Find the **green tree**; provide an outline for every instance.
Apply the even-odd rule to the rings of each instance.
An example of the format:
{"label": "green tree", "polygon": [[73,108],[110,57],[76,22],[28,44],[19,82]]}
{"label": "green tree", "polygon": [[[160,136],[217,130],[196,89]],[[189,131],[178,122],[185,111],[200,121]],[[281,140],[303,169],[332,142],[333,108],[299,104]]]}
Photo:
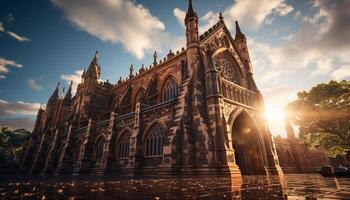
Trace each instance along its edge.
{"label": "green tree", "polygon": [[30,134],[31,133],[27,130],[23,129],[14,129],[10,127],[4,126],[0,126],[0,168],[8,168],[15,167],[17,164],[17,160],[20,155],[22,150],[22,146],[23,142],[27,139]]}
{"label": "green tree", "polygon": [[312,87],[310,91],[306,92],[306,91],[299,92],[297,100],[290,102],[287,106],[287,116],[291,122],[299,128],[299,138],[306,144],[311,147],[323,147],[329,155],[332,156],[339,154],[343,155],[350,151],[350,81],[345,80],[338,82],[333,80],[327,83],[322,83]]}

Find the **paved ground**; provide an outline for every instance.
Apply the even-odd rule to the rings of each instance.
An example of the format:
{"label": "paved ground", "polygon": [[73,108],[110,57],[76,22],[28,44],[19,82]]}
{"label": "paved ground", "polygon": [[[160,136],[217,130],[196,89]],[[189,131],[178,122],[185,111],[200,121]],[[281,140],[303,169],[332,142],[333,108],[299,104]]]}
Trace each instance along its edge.
{"label": "paved ground", "polygon": [[229,179],[225,178],[211,178],[159,179],[115,180],[109,177],[102,178],[90,177],[71,178],[71,177],[52,177],[0,176],[0,199],[104,199],[102,200],[113,199],[200,199],[253,199],[251,200],[263,199],[345,199],[350,200],[350,178],[324,178],[318,175],[305,175],[295,174],[282,177],[248,176],[243,177],[243,183],[241,186]]}

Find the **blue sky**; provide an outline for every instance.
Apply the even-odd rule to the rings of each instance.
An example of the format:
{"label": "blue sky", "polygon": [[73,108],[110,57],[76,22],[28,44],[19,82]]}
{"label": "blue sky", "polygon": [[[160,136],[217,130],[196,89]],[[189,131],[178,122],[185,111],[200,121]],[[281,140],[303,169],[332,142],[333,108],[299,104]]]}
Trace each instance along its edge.
{"label": "blue sky", "polygon": [[[185,45],[183,20],[187,5],[187,0],[137,0],[133,1],[121,0],[36,0],[35,2],[22,0],[2,0],[0,4],[0,125],[12,125],[18,127],[32,128],[36,111],[42,102],[44,105],[58,81],[66,87],[69,81],[79,82],[79,74],[83,68],[87,67],[95,51],[99,51],[102,70],[102,79],[116,82],[120,76],[125,76],[128,72],[131,63],[138,69],[142,64],[149,65],[152,61],[152,54],[156,49],[162,58],[171,49],[176,50]],[[200,18],[200,31],[204,31],[218,21],[218,12],[223,12],[225,22],[234,35],[233,22],[239,20],[241,28],[248,38],[249,49],[258,86],[265,98],[266,111],[272,133],[284,135],[283,120],[283,108],[287,102],[294,99],[298,91],[307,90],[315,84],[333,79],[340,80],[350,78],[350,2],[345,0],[303,1],[269,0],[217,0],[193,0],[194,7]]]}

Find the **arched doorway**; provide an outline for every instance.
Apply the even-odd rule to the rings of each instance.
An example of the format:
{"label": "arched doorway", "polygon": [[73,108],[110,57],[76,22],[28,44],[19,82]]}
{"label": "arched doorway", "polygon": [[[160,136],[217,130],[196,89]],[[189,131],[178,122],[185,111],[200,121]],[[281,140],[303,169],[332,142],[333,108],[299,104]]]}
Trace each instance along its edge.
{"label": "arched doorway", "polygon": [[265,175],[266,171],[264,165],[264,156],[266,155],[264,150],[262,141],[260,141],[259,133],[252,120],[247,113],[243,112],[237,116],[233,123],[232,128],[232,138],[233,146],[235,150],[235,160],[241,171],[242,175]]}

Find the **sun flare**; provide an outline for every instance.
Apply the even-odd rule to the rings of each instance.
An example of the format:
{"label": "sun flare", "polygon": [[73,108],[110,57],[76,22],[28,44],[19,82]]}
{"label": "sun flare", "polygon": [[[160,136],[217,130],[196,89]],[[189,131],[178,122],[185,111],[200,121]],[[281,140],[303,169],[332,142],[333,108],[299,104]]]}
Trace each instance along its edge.
{"label": "sun flare", "polygon": [[284,130],[284,116],[285,114],[283,109],[281,108],[275,108],[277,107],[273,108],[266,109],[266,115],[269,127],[271,131],[272,135],[279,135],[283,137],[287,135],[286,134]]}

